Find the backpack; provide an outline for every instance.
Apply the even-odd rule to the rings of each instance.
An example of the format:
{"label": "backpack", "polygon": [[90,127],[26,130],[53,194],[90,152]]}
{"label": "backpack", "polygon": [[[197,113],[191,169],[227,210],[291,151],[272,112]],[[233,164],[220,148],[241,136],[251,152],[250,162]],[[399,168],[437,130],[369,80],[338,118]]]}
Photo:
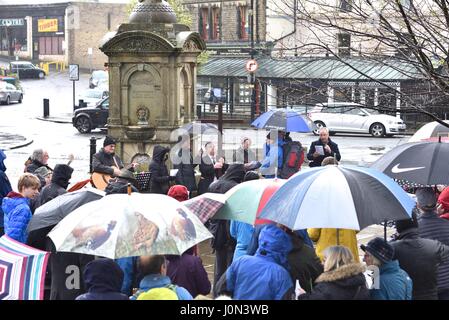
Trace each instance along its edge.
{"label": "backpack", "polygon": [[279,173],[279,177],[283,179],[287,179],[300,170],[301,166],[304,161],[304,151],[300,142],[298,141],[289,141],[282,146],[283,150],[283,162],[282,167]]}

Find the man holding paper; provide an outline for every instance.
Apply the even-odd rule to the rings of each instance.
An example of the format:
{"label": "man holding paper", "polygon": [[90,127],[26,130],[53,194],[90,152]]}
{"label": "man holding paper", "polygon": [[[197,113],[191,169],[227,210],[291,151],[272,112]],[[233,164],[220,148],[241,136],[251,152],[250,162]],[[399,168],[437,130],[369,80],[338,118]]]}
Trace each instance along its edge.
{"label": "man holding paper", "polygon": [[323,159],[330,156],[335,157],[337,161],[340,161],[341,157],[337,144],[330,140],[329,135],[329,131],[326,127],[321,128],[319,133],[320,137],[319,140],[312,142],[308,152],[307,157],[310,161],[309,166],[314,167],[321,166]]}

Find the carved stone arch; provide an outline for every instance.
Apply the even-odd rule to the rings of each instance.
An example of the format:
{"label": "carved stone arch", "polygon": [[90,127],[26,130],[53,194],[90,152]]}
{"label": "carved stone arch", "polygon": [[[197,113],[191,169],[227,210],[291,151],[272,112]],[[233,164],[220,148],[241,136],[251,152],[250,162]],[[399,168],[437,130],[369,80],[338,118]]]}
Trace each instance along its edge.
{"label": "carved stone arch", "polygon": [[133,66],[126,71],[123,76],[122,79],[121,85],[123,86],[127,86],[129,84],[129,80],[134,73],[137,72],[142,71],[146,71],[152,74],[152,76],[156,78],[161,79],[161,75],[159,71],[153,65],[149,64],[141,63],[143,64],[138,64]]}
{"label": "carved stone arch", "polygon": [[138,54],[154,52],[171,52],[174,50],[174,46],[167,40],[154,33],[146,31],[128,31],[120,34],[110,39],[100,48],[105,54],[124,53]]}

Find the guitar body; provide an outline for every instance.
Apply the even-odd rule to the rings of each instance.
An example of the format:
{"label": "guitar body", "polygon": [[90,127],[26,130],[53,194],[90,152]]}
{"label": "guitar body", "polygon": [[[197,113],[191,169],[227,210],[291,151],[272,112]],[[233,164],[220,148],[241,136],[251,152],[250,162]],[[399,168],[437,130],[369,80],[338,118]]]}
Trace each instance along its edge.
{"label": "guitar body", "polygon": [[105,190],[108,184],[109,180],[113,179],[112,178],[110,175],[96,172],[94,172],[91,177],[91,181],[95,188],[96,188],[103,191]]}

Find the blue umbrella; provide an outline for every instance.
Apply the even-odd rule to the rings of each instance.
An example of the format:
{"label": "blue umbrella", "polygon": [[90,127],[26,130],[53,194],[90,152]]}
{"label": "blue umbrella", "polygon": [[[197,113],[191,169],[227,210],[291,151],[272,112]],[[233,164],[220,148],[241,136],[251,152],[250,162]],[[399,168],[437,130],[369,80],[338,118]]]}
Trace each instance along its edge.
{"label": "blue umbrella", "polygon": [[251,125],[258,128],[271,129],[280,130],[288,132],[311,132],[311,122],[309,122],[302,116],[298,113],[293,111],[282,109],[276,109],[264,113],[254,120]]}
{"label": "blue umbrella", "polygon": [[309,228],[335,228],[360,230],[370,225],[391,220],[398,220],[409,219],[415,203],[404,190],[390,178],[379,171],[368,168],[335,166],[325,166],[301,171],[290,178],[271,198],[261,213],[260,218],[269,219],[282,224],[294,230]]}

